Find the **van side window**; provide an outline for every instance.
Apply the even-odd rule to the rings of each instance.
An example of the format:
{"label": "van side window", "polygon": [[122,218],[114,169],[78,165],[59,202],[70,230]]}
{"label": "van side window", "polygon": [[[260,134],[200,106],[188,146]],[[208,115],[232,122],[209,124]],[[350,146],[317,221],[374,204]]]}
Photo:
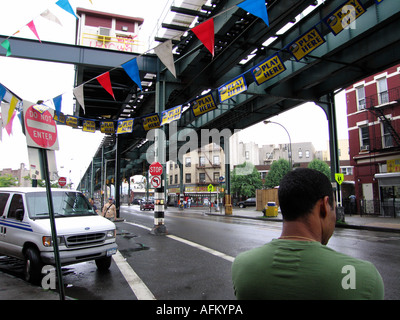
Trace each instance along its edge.
{"label": "van side window", "polygon": [[0,216],[3,215],[4,210],[7,203],[9,196],[11,195],[7,193],[0,193]]}
{"label": "van side window", "polygon": [[9,208],[8,215],[7,217],[10,218],[16,219],[16,210],[19,209],[24,209],[22,195],[18,194],[14,194]]}

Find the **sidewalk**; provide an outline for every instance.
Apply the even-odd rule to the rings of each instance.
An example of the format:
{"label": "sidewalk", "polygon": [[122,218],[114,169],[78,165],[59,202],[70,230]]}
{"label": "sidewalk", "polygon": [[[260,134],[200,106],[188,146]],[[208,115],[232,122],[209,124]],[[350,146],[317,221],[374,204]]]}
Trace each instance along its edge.
{"label": "sidewalk", "polygon": [[[383,231],[400,233],[400,217],[395,218],[391,217],[374,216],[364,215],[363,216],[357,215],[346,215],[344,223],[339,223],[335,226],[338,228],[343,228],[360,229],[374,231]],[[282,222],[282,216],[279,212],[277,217],[263,217],[263,213],[261,211],[257,211],[253,208],[245,208],[241,209],[237,207],[233,207],[232,211],[232,215],[225,215],[224,209],[217,212],[213,207],[210,213],[209,207],[197,207],[187,208],[182,211],[174,207],[168,207],[167,212],[186,212],[199,213],[216,216],[233,217],[238,218],[257,219],[267,221]]]}

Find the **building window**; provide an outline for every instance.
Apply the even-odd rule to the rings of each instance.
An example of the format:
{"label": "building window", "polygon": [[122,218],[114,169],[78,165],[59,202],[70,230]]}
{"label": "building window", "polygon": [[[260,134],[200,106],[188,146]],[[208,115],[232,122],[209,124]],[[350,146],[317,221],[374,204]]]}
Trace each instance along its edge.
{"label": "building window", "polygon": [[177,184],[178,184],[178,176],[176,173],[174,177],[175,177],[175,179],[174,183]]}
{"label": "building window", "polygon": [[191,175],[192,174],[189,173],[185,174],[185,183],[191,183]]}
{"label": "building window", "polygon": [[191,167],[191,158],[190,157],[186,157],[185,160],[185,167]]}
{"label": "building window", "polygon": [[386,78],[382,78],[377,80],[377,84],[378,100],[379,104],[385,104],[389,102],[389,98],[387,84],[387,80]]}
{"label": "building window", "polygon": [[299,158],[302,158],[303,154],[302,150],[303,149],[299,148],[298,155]]}
{"label": "building window", "polygon": [[393,147],[393,139],[390,131],[389,124],[384,122],[382,124],[382,131],[383,147],[386,148]]}
{"label": "building window", "polygon": [[199,183],[205,183],[205,173],[199,173]]}
{"label": "building window", "polygon": [[369,129],[369,127],[367,126],[362,126],[364,127],[360,127],[360,149],[361,151],[365,151],[369,150],[370,146]]}
{"label": "building window", "polygon": [[343,173],[345,175],[353,175],[353,167],[341,167],[340,169],[342,174]]}
{"label": "building window", "polygon": [[213,181],[215,182],[219,182],[220,173],[218,172],[214,172],[213,175]]}
{"label": "building window", "polygon": [[364,110],[366,106],[365,94],[365,90],[364,86],[361,86],[356,88],[357,106],[357,110]]}
{"label": "building window", "polygon": [[205,158],[206,157],[202,156],[200,157],[199,158],[199,166],[201,167],[205,167]]}
{"label": "building window", "polygon": [[306,150],[305,155],[306,158],[310,158],[310,151],[308,150]]}
{"label": "building window", "polygon": [[219,155],[215,155],[214,157],[213,155],[213,165],[215,166],[219,166],[220,164],[220,160]]}
{"label": "building window", "polygon": [[250,159],[250,152],[249,151],[245,151],[245,159],[248,160]]}
{"label": "building window", "polygon": [[174,176],[170,175],[169,183],[170,185],[173,184],[173,177]]}

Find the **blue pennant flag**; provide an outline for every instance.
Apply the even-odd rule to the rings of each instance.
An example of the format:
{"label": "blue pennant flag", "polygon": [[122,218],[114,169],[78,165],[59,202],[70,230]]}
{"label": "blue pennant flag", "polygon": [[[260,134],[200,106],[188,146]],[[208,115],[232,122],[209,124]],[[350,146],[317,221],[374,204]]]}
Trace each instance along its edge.
{"label": "blue pennant flag", "polygon": [[78,18],[75,13],[73,9],[68,0],[59,0],[56,2],[56,6],[57,5],[63,9],[76,17],[77,20]]}
{"label": "blue pennant flag", "polygon": [[61,107],[62,101],[62,95],[60,95],[58,96],[54,98],[53,97],[53,102],[55,106],[57,117],[60,118]]}
{"label": "blue pennant flag", "polygon": [[265,4],[265,0],[246,0],[236,5],[249,13],[250,13],[262,19],[267,25],[269,28],[269,22],[266,5]]}
{"label": "blue pennant flag", "polygon": [[141,82],[139,72],[139,70],[136,58],[133,59],[123,64],[122,65],[122,66],[125,71],[133,81],[137,84],[141,91],[142,89]]}

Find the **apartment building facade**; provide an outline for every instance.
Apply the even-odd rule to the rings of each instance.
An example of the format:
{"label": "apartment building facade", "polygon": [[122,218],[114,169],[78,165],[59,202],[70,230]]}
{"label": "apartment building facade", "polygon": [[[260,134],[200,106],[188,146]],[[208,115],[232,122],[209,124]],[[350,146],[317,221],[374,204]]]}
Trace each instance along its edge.
{"label": "apartment building facade", "polygon": [[[218,193],[222,191],[225,174],[225,157],[223,149],[218,145],[213,143],[188,153],[183,156],[183,162],[180,168],[178,163],[171,161],[167,161],[168,191],[168,204],[177,204],[180,199],[180,195],[184,194],[186,203],[190,198],[191,206],[202,206],[217,200]],[[213,191],[208,191],[208,185],[213,185]]]}
{"label": "apartment building facade", "polygon": [[400,215],[400,102],[400,65],[396,65],[384,71],[366,78],[354,84],[346,89],[347,115],[349,140],[350,162],[354,168],[355,194],[359,212],[361,213],[378,214],[388,216]]}

